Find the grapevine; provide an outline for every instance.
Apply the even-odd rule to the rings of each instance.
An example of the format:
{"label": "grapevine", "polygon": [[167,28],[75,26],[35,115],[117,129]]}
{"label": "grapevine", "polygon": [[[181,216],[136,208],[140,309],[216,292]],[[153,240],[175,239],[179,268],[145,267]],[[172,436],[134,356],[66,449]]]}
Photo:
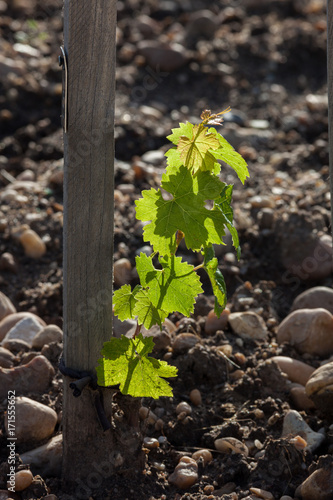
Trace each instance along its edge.
{"label": "grapevine", "polygon": [[[172,396],[172,390],[165,378],[177,376],[177,368],[149,356],[154,347],[153,338],[140,333],[141,324],[148,330],[156,324],[161,328],[166,317],[175,311],[189,317],[193,312],[196,298],[203,291],[197,270],[202,267],[209,277],[215,298],[215,312],[219,318],[226,304],[226,286],[214,252],[214,245],[224,244],[225,227],[229,230],[239,259],[240,255],[239,238],[233,223],[233,211],[231,204],[233,186],[220,181],[221,161],[233,168],[243,184],[249,175],[246,162],[212,125],[221,125],[228,109],[213,115],[208,109],[201,113],[201,124],[182,123],[166,138],[174,145],[166,152],[167,166],[162,178],[160,189],[143,190],[141,199],[136,201],[136,218],[144,223],[143,239],[153,247],[153,253],[149,256],[143,253],[136,257],[136,266],[141,284],[132,289],[130,285],[124,285],[114,292],[113,301],[114,312],[120,320],[136,319],[138,325],[133,338],[112,338],[104,344],[96,371],[99,385],[104,386],[119,385],[120,392],[136,397],[149,397]],[[202,254],[202,264],[194,267],[175,255],[182,239],[188,249]],[[159,263],[157,269],[153,262],[154,257]],[[168,193],[168,198],[164,197],[161,190]],[[207,208],[207,200],[212,204],[212,208]]]}

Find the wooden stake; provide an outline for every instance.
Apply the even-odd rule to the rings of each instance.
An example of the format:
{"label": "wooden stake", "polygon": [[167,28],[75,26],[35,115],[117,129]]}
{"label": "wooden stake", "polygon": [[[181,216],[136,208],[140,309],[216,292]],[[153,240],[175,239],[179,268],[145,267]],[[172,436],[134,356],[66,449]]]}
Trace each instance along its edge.
{"label": "wooden stake", "polygon": [[[64,138],[65,160],[64,194],[64,365],[74,370],[94,372],[104,342],[110,339],[112,332],[112,282],[113,248],[114,134],[116,0],[64,0],[64,49],[67,71],[64,81],[67,92],[67,109],[63,109],[63,118],[66,118]],[[74,491],[74,498],[88,498],[100,490],[118,467],[128,467],[127,453],[131,454],[132,464],[140,455],[138,437],[132,440],[136,432],[139,437],[137,411],[140,403],[136,400],[130,403],[130,416],[123,418],[129,425],[117,430],[116,426],[106,431],[102,427],[95,407],[104,407],[108,422],[112,419],[111,410],[112,390],[85,386],[80,397],[75,398],[68,386],[72,379],[64,377],[63,452],[63,478],[66,485]]]}
{"label": "wooden stake", "polygon": [[329,154],[330,176],[331,209],[331,225],[332,237],[333,235],[333,0],[327,0],[327,57],[328,79],[328,112],[329,134]]}

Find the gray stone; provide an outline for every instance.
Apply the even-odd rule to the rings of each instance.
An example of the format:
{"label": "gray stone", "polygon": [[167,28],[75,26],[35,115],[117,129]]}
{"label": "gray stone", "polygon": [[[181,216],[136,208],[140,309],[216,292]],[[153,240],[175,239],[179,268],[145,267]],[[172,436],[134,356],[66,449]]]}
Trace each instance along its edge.
{"label": "gray stone", "polygon": [[61,329],[56,325],[48,325],[40,330],[33,339],[32,344],[32,349],[42,349],[44,345],[49,344],[53,342],[62,342],[63,337],[63,333]]}
{"label": "gray stone", "polygon": [[301,436],[307,443],[306,449],[310,450],[312,452],[316,449],[321,445],[325,438],[323,434],[313,431],[303,419],[301,415],[295,410],[289,410],[284,417],[282,433],[282,437],[292,437]]}
{"label": "gray stone", "polygon": [[41,475],[42,477],[50,475],[55,476],[60,476],[61,472],[62,458],[62,434],[59,434],[43,445],[30,451],[24,453],[20,455],[23,464],[30,465],[33,472]]}
{"label": "gray stone", "polygon": [[30,318],[25,318],[20,321],[14,325],[8,333],[7,333],[2,342],[5,344],[9,340],[15,339],[16,340],[22,340],[26,342],[31,346],[34,338],[42,329],[42,327],[38,321],[32,317],[28,317]]}

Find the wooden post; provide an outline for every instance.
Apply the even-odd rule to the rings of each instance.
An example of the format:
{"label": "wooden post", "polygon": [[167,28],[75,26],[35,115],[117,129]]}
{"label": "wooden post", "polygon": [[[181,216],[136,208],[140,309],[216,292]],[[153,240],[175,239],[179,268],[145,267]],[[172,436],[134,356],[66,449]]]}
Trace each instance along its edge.
{"label": "wooden post", "polygon": [[[65,164],[64,189],[64,364],[67,369],[94,372],[104,342],[110,339],[112,332],[113,209],[114,173],[115,42],[116,18],[116,0],[64,0],[64,48],[68,76],[63,80],[67,86],[67,109],[63,111],[67,129],[64,134]],[[75,398],[69,387],[70,377],[64,376],[63,446],[63,480],[71,494],[70,498],[88,498],[103,488],[112,474],[120,467],[128,468],[133,464],[138,467],[141,447],[138,438],[138,402],[120,398],[119,406],[129,405],[129,416],[123,419],[121,428],[115,424],[107,431],[103,430],[96,409],[96,402],[102,402],[108,422],[112,420],[111,401],[113,392],[109,389],[85,387],[80,397]]]}
{"label": "wooden post", "polygon": [[329,135],[329,154],[330,176],[331,209],[331,225],[332,237],[333,235],[333,0],[327,0],[327,57],[328,79],[328,113]]}

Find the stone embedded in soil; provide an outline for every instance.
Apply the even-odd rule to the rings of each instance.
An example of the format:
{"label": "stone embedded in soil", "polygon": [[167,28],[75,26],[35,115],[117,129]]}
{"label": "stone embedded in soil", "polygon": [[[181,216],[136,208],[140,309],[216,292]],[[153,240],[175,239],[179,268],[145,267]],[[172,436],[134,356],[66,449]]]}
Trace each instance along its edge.
{"label": "stone embedded in soil", "polygon": [[249,453],[248,447],[239,440],[235,438],[231,437],[223,437],[225,438],[220,438],[215,440],[214,443],[216,449],[224,453],[234,453],[241,454],[247,457]]}
{"label": "stone embedded in soil", "polygon": [[12,368],[14,364],[14,362],[16,358],[14,354],[9,350],[1,346],[0,347],[0,367],[5,368]]}
{"label": "stone embedded in soil", "polygon": [[30,470],[21,470],[15,473],[15,490],[18,491],[22,491],[29,487],[32,483],[33,479],[33,476]]}
{"label": "stone embedded in soil", "polygon": [[11,314],[16,313],[16,309],[12,302],[11,301],[4,293],[0,292],[0,321],[4,318]]}
{"label": "stone embedded in soil", "polygon": [[61,329],[56,325],[48,325],[40,330],[35,336],[32,341],[32,349],[42,349],[44,345],[49,344],[53,342],[62,342],[63,337],[63,333]]}
{"label": "stone embedded in soil", "polygon": [[201,458],[203,461],[204,465],[211,462],[213,460],[213,456],[211,452],[207,449],[201,449],[196,451],[192,454],[192,458],[197,461],[199,461]]}
{"label": "stone embedded in soil", "polygon": [[309,397],[314,402],[315,406],[325,413],[333,414],[333,362],[330,362],[323,365],[316,369],[307,382],[305,387],[306,393]]}
{"label": "stone embedded in soil", "polygon": [[327,356],[333,353],[333,315],[323,308],[317,308],[315,309],[300,309],[293,312],[284,319],[279,326],[277,332],[277,340],[279,344],[286,342],[293,346],[301,353],[305,353],[322,356]]}
{"label": "stone embedded in soil", "polygon": [[10,272],[14,274],[17,274],[18,270],[18,265],[13,255],[9,252],[5,252],[1,255],[0,260],[0,270],[6,271]]}
{"label": "stone embedded in soil", "polygon": [[264,320],[256,313],[252,311],[246,311],[244,312],[240,312],[230,313],[228,320],[231,327],[234,332],[241,337],[247,339],[259,340],[263,340],[267,338],[267,329]]}
{"label": "stone embedded in soil", "polygon": [[0,368],[0,400],[5,398],[7,395],[9,390],[15,391],[17,396],[32,393],[42,393],[47,391],[55,372],[50,362],[44,357],[44,356],[40,355],[32,359],[28,364],[8,369]]}
{"label": "stone embedded in soil", "polygon": [[10,339],[2,342],[2,346],[13,353],[14,354],[18,354],[21,352],[25,353],[29,351],[30,351],[31,347],[32,346],[23,340],[19,339]]}
{"label": "stone embedded in soil", "polygon": [[35,318],[41,325],[42,326],[46,326],[46,323],[40,318],[36,315],[32,313],[28,312],[17,312],[19,313],[14,313],[7,316],[3,319],[0,322],[0,341],[2,341],[6,335],[13,326],[20,321],[25,318]]}
{"label": "stone embedded in soil", "polygon": [[[138,53],[143,56],[148,64],[153,68],[159,68],[160,71],[165,72],[171,72],[185,65],[188,60],[184,47],[175,43],[168,45],[169,44],[164,44],[157,40],[145,40],[138,43],[137,46]],[[160,79],[163,75],[159,74]]]}
{"label": "stone embedded in soil", "polygon": [[34,472],[39,474],[43,477],[48,475],[57,476],[61,474],[62,454],[63,450],[62,445],[62,433],[54,437],[44,445],[24,453],[20,455],[23,464],[29,464]]}
{"label": "stone embedded in soil", "polygon": [[290,390],[290,396],[293,402],[294,407],[298,410],[309,410],[314,408],[315,406],[312,400],[308,397],[306,393],[305,388],[303,385],[295,384]]}
{"label": "stone embedded in soil", "polygon": [[[52,408],[26,397],[17,397],[15,401],[15,436],[17,439],[18,443],[25,443],[31,441],[41,441],[44,439],[48,438],[53,434],[57,421],[57,413]],[[7,414],[5,414],[5,426],[7,430]]]}
{"label": "stone embedded in soil", "polygon": [[323,286],[319,286],[308,289],[296,297],[293,303],[291,310],[292,311],[300,309],[308,309],[323,308],[327,310],[333,315],[333,289],[328,287]]}
{"label": "stone embedded in soil", "polygon": [[46,245],[40,237],[36,232],[30,229],[26,229],[19,238],[19,240],[23,247],[25,252],[25,255],[31,258],[35,259],[39,259],[45,255],[46,251]]}
{"label": "stone embedded in soil", "polygon": [[213,335],[215,334],[217,330],[223,330],[227,327],[228,319],[230,313],[230,309],[224,309],[224,310],[220,316],[220,318],[218,318],[214,311],[215,310],[212,310],[208,313],[205,324],[205,331],[206,335]]}
{"label": "stone embedded in soil", "polygon": [[272,493],[266,490],[264,490],[260,488],[255,488],[253,487],[249,489],[251,493],[253,493],[254,494],[256,498],[258,498],[266,500],[274,500],[274,497]]}
{"label": "stone embedded in soil", "polygon": [[307,443],[306,449],[310,450],[312,452],[320,446],[325,439],[325,437],[323,434],[313,431],[303,419],[301,415],[295,410],[289,410],[284,417],[282,433],[282,437],[292,437],[301,436]]}
{"label": "stone embedded in soil", "polygon": [[9,340],[22,340],[26,342],[31,346],[34,338],[42,329],[41,325],[36,319],[32,317],[28,317],[23,319],[14,325],[4,338],[2,342],[4,344]]}
{"label": "stone embedded in soil", "polygon": [[190,333],[180,333],[180,334],[176,336],[172,344],[172,348],[174,353],[177,354],[181,354],[186,352],[199,342],[199,338],[195,335]]}
{"label": "stone embedded in soil", "polygon": [[332,500],[333,496],[333,466],[325,468],[320,468],[314,471],[296,490],[295,495],[298,499],[300,497],[304,500]]}
{"label": "stone embedded in soil", "polygon": [[191,402],[196,406],[200,406],[202,403],[202,397],[201,392],[197,389],[193,389],[190,393],[189,397],[190,397]]}
{"label": "stone embedded in soil", "polygon": [[189,457],[182,457],[180,460],[173,473],[169,476],[168,481],[173,484],[178,488],[183,489],[188,489],[195,484],[198,479],[198,467],[197,462],[193,459]]}
{"label": "stone embedded in soil", "polygon": [[312,374],[316,369],[307,364],[292,358],[284,356],[275,356],[269,359],[273,360],[278,365],[281,371],[285,373],[290,381],[300,384],[304,386]]}
{"label": "stone embedded in soil", "polygon": [[117,286],[121,286],[125,284],[127,284],[131,281],[132,267],[132,266],[129,260],[125,258],[121,258],[114,263],[114,281]]}

